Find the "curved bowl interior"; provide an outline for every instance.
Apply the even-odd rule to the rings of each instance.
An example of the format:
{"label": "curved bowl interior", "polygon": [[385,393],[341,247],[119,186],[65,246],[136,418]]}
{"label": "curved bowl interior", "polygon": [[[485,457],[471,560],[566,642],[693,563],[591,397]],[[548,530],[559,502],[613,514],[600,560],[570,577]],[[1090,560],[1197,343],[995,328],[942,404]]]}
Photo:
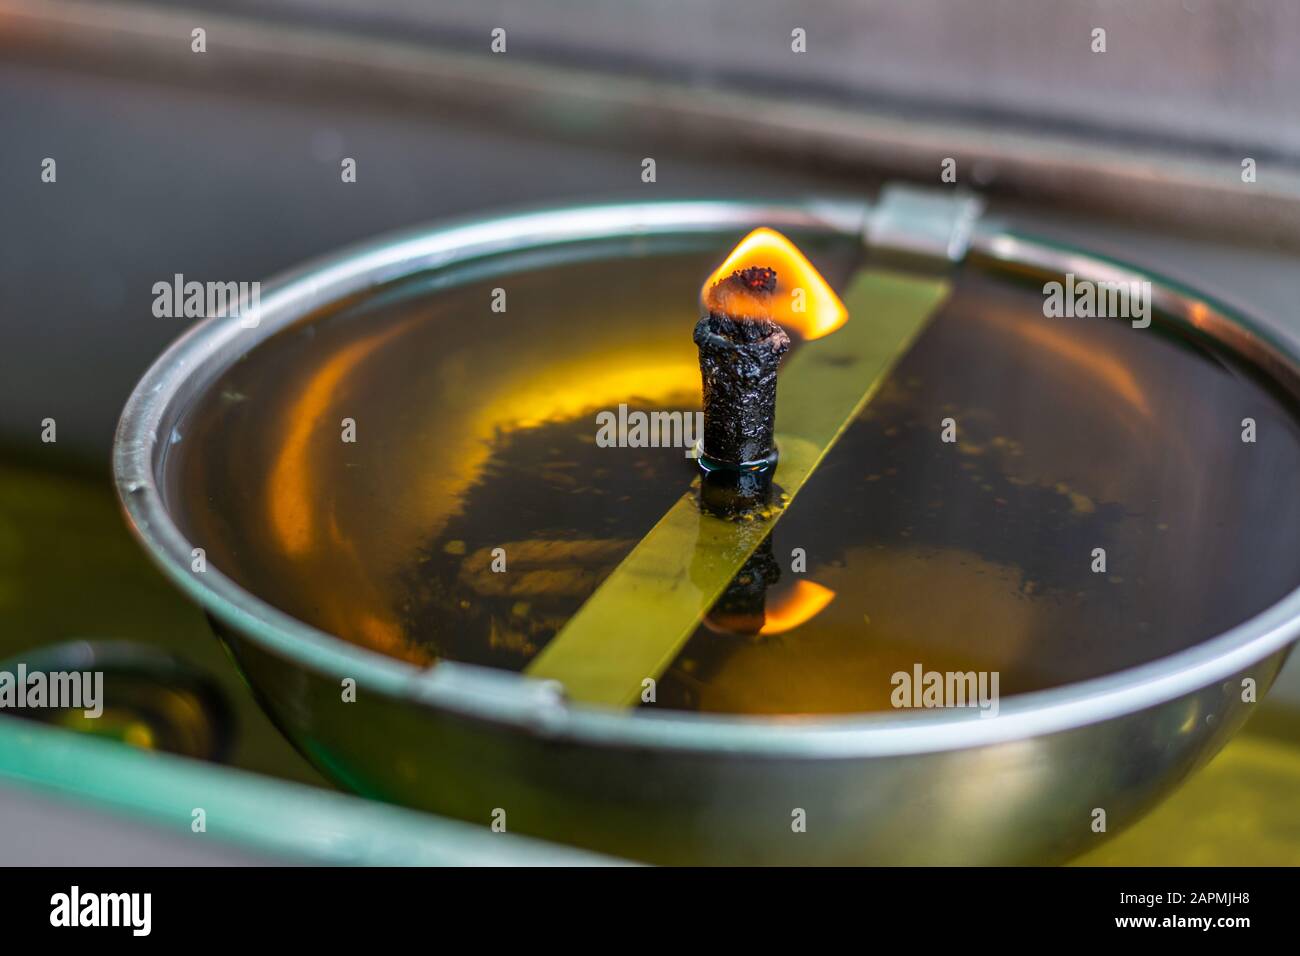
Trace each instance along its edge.
{"label": "curved bowl interior", "polygon": [[[898,815],[906,787],[950,788],[963,773],[973,811],[926,798],[948,841],[982,830],[962,861],[1060,858],[1087,837],[1061,834],[1077,803],[1107,799],[1129,820],[1215,748],[1244,717],[1233,682],[1246,673],[1268,685],[1295,630],[1300,502],[1288,492],[1300,467],[1300,432],[1289,392],[1178,314],[1161,315],[1148,329],[1100,319],[1046,319],[1041,288],[987,257],[958,271],[952,296],[775,530],[773,554],[807,553],[807,572],[785,573],[767,596],[769,609],[797,610],[801,579],[833,594],[828,603],[765,640],[703,625],[662,677],[657,703],[626,716],[562,707],[473,674],[434,661],[484,665],[486,674],[519,672],[690,482],[694,467],[678,448],[597,446],[595,414],[616,409],[694,411],[699,377],[690,336],[698,284],[749,225],[776,219],[841,290],[864,264],[853,222],[793,209],[699,204],[677,225],[662,207],[630,207],[551,243],[532,219],[492,223],[490,253],[467,255],[478,232],[434,233],[367,249],[292,277],[266,299],[259,329],[202,328],[161,360],[127,408],[115,461],[128,514],[163,566],[212,611],[272,714],[313,759],[360,791],[477,820],[509,796],[528,832],[656,860],[946,860],[928,814]],[[1004,713],[996,720],[891,712],[892,675],[917,668],[998,673]],[[781,848],[775,829],[746,855],[737,848],[797,793],[835,819],[844,837]],[[377,694],[356,711],[338,712],[338,680],[353,674]],[[507,587],[479,567],[498,545],[517,558]],[[1020,837],[987,814],[1000,801],[1034,822]],[[198,575],[184,561],[201,546],[209,570]],[[632,764],[655,752],[656,784]],[[939,439],[944,419],[958,423],[958,442]],[[1253,420],[1256,442],[1243,441],[1243,418]]]}
{"label": "curved bowl interior", "polygon": [[[979,268],[959,272],[951,296],[773,533],[766,634],[733,633],[706,621],[664,675],[653,709],[777,715],[890,711],[893,674],[913,670],[998,672],[1001,695],[1012,696],[1102,677],[1194,646],[1256,616],[1300,585],[1300,499],[1285,492],[1300,467],[1300,429],[1286,401],[1226,354],[1160,323],[1140,330],[1120,321],[1044,318],[1040,289]],[[223,372],[175,423],[161,469],[166,506],[209,565],[288,614],[357,645],[422,666],[444,659],[520,672],[690,484],[697,470],[678,447],[603,447],[595,442],[597,414],[627,409],[692,415],[698,408],[698,369],[690,333],[695,289],[731,240],[700,242],[669,235],[570,249],[502,255],[487,266],[412,276],[357,300],[327,306],[264,341]],[[851,238],[804,236],[804,243],[841,288],[861,264]],[[489,566],[496,548],[514,561],[502,575]],[[806,554],[806,570],[789,570],[795,548]],[[1264,438],[1243,443],[1243,418]],[[956,442],[940,439],[945,419],[957,428]],[[496,289],[505,295],[505,312],[492,311]]]}

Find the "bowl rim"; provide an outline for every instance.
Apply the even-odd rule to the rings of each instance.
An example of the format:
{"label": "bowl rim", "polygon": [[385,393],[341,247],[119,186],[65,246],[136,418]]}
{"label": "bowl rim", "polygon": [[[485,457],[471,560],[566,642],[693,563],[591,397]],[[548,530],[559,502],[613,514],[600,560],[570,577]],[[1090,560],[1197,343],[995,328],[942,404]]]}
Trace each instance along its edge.
{"label": "bowl rim", "polygon": [[[355,679],[360,693],[375,693],[544,737],[600,745],[792,758],[900,755],[969,748],[1064,731],[1141,711],[1189,695],[1279,655],[1300,636],[1300,586],[1253,617],[1210,639],[1150,662],[1095,678],[1003,698],[995,717],[982,717],[970,708],[826,716],[772,717],[619,710],[567,702],[555,683],[453,661],[422,668],[346,642],[279,610],[213,568],[191,572],[191,544],[172,520],[157,481],[176,422],[197,397],[238,358],[278,331],[325,305],[410,276],[502,254],[561,244],[639,237],[742,232],[762,223],[778,228],[819,230],[861,239],[868,234],[870,202],[814,199],[794,202],[728,200],[662,201],[562,207],[468,218],[390,233],[313,260],[265,283],[259,303],[239,316],[206,318],[188,329],[151,364],[125,403],[112,452],[114,483],[130,529],[162,572],[205,611],[262,649],[325,677]],[[1300,395],[1300,349],[1242,312],[1150,272],[1055,242],[1011,233],[994,221],[982,221],[974,233],[971,253],[992,264],[1045,275],[1151,281],[1157,319],[1206,335],[1284,385],[1290,395]],[[1258,682],[1261,696],[1271,672]]]}

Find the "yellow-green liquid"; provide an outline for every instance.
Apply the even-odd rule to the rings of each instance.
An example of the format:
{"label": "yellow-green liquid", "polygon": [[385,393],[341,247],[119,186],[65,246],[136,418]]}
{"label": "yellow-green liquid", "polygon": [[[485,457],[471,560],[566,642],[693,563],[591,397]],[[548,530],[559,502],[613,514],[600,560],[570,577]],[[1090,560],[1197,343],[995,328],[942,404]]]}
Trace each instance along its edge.
{"label": "yellow-green liquid", "polygon": [[[1002,697],[1114,672],[1188,647],[1245,620],[1300,584],[1294,475],[1300,471],[1300,432],[1288,406],[1233,365],[1189,341],[1103,319],[1045,319],[1040,292],[970,271],[874,402],[845,435],[774,530],[771,552],[781,574],[766,593],[767,618],[780,633],[754,634],[706,620],[659,681],[653,707],[747,714],[848,713],[890,709],[891,675],[901,671],[998,671]],[[691,483],[696,469],[679,448],[605,448],[596,443],[596,413],[619,409],[695,411],[699,406],[695,291],[726,248],[664,252],[631,243],[577,263],[512,262],[461,283],[412,281],[291,328],[258,347],[220,379],[181,427],[166,462],[168,504],[211,563],[265,600],[344,640],[419,664],[449,659],[520,671]],[[840,288],[855,269],[851,250],[813,244],[808,251]],[[803,620],[800,581],[831,591],[834,598]],[[1240,421],[1255,418],[1259,441],[1242,443]],[[496,287],[508,292],[506,312],[491,311]],[[942,441],[943,420],[956,423],[957,442]],[[491,568],[496,548],[505,554],[506,572]],[[806,554],[806,569],[793,570],[795,548]],[[1095,549],[1105,550],[1106,571],[1096,572]]]}

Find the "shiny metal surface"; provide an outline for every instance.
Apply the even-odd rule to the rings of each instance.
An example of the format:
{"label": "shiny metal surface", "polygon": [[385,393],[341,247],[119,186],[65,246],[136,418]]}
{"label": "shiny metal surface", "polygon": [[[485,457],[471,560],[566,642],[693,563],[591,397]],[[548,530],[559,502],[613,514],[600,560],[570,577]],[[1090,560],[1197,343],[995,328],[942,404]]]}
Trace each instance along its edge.
{"label": "shiny metal surface", "polygon": [[[1099,839],[1090,826],[1093,808],[1106,808],[1111,833],[1134,819],[1216,751],[1249,714],[1237,688],[1245,675],[1267,688],[1300,630],[1300,591],[1226,633],[1169,657],[1102,678],[1005,700],[997,719],[939,712],[791,721],[659,714],[630,716],[566,704],[522,678],[444,662],[427,672],[343,643],[277,611],[219,574],[189,572],[190,547],[167,512],[158,481],[170,429],[188,404],[227,366],[262,340],[319,306],[401,276],[488,256],[494,252],[638,233],[722,233],[762,222],[862,235],[869,210],[861,204],[668,203],[599,207],[532,214],[413,233],[350,250],[285,277],[264,292],[257,328],[241,328],[239,320],[205,321],[169,349],[145,376],[124,411],[113,458],[117,487],[135,531],[167,575],[208,611],[277,722],[311,758],[364,793],[486,823],[493,807],[507,808],[512,828],[610,852],[667,862],[1038,862],[1064,859]],[[1173,287],[1158,286],[1158,303],[1174,322],[1193,326],[1260,365],[1295,394],[1297,356],[1257,334],[1248,321]],[[985,229],[973,238],[978,255],[1052,272],[1107,277],[1121,266]],[[338,687],[344,676],[358,680],[358,703],[340,707]],[[807,811],[808,831],[794,835],[789,824],[794,807]]]}
{"label": "shiny metal surface", "polygon": [[983,200],[977,196],[890,184],[884,187],[868,219],[864,238],[868,246],[878,253],[885,253],[901,265],[944,270],[964,259],[970,247],[975,228],[984,210]]}

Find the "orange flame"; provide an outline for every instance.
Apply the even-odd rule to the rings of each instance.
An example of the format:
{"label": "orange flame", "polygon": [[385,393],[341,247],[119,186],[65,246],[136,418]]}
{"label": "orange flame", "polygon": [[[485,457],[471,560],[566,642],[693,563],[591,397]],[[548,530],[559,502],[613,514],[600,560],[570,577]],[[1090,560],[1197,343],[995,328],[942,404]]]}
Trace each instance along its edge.
{"label": "orange flame", "polygon": [[765,267],[776,271],[776,290],[772,295],[761,300],[757,297],[747,298],[748,305],[739,316],[734,315],[738,298],[734,296],[728,310],[737,318],[770,318],[788,331],[792,331],[809,340],[825,336],[842,326],[848,319],[847,309],[831,287],[799,249],[786,237],[769,228],[760,227],[748,234],[704,283],[701,293],[702,307],[709,309],[714,286],[736,271],[752,267]]}
{"label": "orange flame", "polygon": [[807,580],[798,580],[791,589],[774,599],[770,595],[765,612],[765,622],[759,632],[763,635],[774,635],[789,631],[807,622],[820,613],[837,596],[835,591]]}

